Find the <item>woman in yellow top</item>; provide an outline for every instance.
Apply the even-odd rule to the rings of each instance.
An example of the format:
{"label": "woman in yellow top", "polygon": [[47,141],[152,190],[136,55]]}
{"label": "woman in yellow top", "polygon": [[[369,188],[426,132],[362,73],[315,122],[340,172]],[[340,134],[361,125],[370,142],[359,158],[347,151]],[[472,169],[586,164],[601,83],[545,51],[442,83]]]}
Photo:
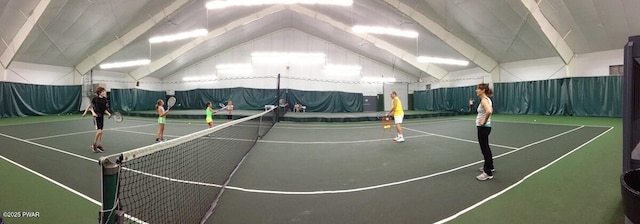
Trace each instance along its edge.
{"label": "woman in yellow top", "polygon": [[402,129],[401,125],[403,121],[404,114],[402,104],[395,91],[392,91],[390,95],[391,95],[392,101],[392,107],[390,111],[386,113],[386,117],[393,113],[394,119],[394,123],[396,124],[396,128],[398,136],[395,138],[393,140],[399,143],[405,141],[403,137]]}
{"label": "woman in yellow top", "polygon": [[206,123],[208,124],[209,128],[213,128],[214,124],[213,123],[212,115],[218,112],[217,110],[212,109],[211,105],[213,104],[211,102],[207,102],[206,105]]}

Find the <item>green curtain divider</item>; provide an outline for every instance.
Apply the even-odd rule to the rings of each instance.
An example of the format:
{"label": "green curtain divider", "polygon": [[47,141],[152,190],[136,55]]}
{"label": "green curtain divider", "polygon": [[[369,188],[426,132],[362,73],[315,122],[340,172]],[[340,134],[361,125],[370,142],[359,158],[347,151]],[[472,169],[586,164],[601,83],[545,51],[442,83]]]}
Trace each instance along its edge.
{"label": "green curtain divider", "polygon": [[[579,116],[597,116],[622,117],[622,76],[608,76],[606,77],[581,77],[509,83],[495,83],[493,101],[496,113],[517,114],[533,114]],[[413,96],[415,110],[425,110],[436,111],[440,110],[451,111],[466,111],[468,107],[468,99],[473,96],[476,108],[480,100],[475,94],[476,86],[444,88],[422,91],[415,91]]]}
{"label": "green curtain divider", "polygon": [[499,113],[518,114],[533,114],[583,116],[597,116],[618,117],[622,117],[622,76],[612,76],[608,77],[583,77],[536,81],[512,83],[495,83],[494,109]]}
{"label": "green curtain divider", "polygon": [[80,110],[81,100],[82,86],[78,85],[60,86],[39,85],[7,82],[0,82],[0,99],[2,99],[0,110],[0,118],[57,114],[72,113]]}
{"label": "green curtain divider", "polygon": [[364,97],[362,93],[352,93],[332,91],[305,91],[288,89],[288,97],[291,109],[293,104],[298,103],[306,106],[306,111],[311,112],[338,113],[341,112],[362,112],[363,110]]}
{"label": "green curtain divider", "polygon": [[206,102],[212,102],[214,109],[217,108],[219,103],[222,103],[226,105],[229,100],[233,101],[234,109],[251,110],[263,110],[265,105],[275,105],[277,101],[276,98],[276,89],[263,89],[241,88],[228,88],[226,89],[198,89],[183,91],[176,91],[175,95],[177,102],[182,104],[182,108],[187,109],[204,109]]}
{"label": "green curtain divider", "polygon": [[111,89],[109,99],[110,103],[110,107],[112,111],[121,111],[126,112],[144,110],[154,110],[156,103],[158,99],[163,99],[166,101],[166,91],[153,91],[138,89]]}
{"label": "green curtain divider", "polygon": [[597,116],[618,117],[622,117],[623,76],[613,76],[611,77],[574,78],[570,80],[568,91],[571,97],[571,109],[576,116]]}
{"label": "green curtain divider", "polygon": [[468,111],[468,101],[472,96],[479,103],[477,96],[475,96],[475,92],[476,86],[467,86],[465,87],[443,88],[420,91],[414,91],[413,96],[414,110],[448,111],[453,111],[464,112]]}

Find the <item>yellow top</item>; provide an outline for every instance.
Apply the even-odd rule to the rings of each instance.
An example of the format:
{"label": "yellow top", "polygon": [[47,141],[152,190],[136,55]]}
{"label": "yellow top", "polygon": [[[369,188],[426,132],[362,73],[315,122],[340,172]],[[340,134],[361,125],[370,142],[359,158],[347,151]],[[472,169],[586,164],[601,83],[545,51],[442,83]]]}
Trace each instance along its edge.
{"label": "yellow top", "polygon": [[393,103],[395,104],[395,108],[393,112],[392,110],[394,116],[404,115],[402,104],[399,98],[397,96],[393,98]]}

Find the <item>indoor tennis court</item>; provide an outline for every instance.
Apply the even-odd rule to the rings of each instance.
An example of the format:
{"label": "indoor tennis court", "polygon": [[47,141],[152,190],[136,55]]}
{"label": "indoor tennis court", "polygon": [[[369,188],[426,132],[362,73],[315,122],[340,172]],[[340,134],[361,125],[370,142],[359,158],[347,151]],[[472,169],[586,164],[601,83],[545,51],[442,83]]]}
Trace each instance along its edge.
{"label": "indoor tennis court", "polygon": [[[614,126],[557,124],[540,122],[496,121],[491,145],[496,165],[495,179],[482,185],[474,178],[482,162],[470,116],[408,120],[405,126],[406,143],[397,144],[387,136],[380,137],[386,130],[377,122],[331,123],[317,123],[281,122],[276,124],[265,137],[257,142],[232,178],[208,223],[258,223],[267,220],[274,223],[302,222],[309,223],[391,223],[435,222],[448,218],[493,196],[502,194],[506,190],[516,187],[533,174],[577,151],[594,141],[604,141],[600,138],[612,130]],[[96,159],[104,154],[92,153],[87,144],[94,134],[90,118],[82,118],[78,116],[65,116],[59,121],[40,121],[31,123],[0,126],[0,132],[7,147],[3,147],[2,155],[79,192],[96,201],[100,201],[100,167]],[[152,119],[133,117],[122,123],[107,123],[104,145],[109,154],[148,145],[153,140],[157,124]],[[205,125],[200,122],[174,119],[167,127],[167,138],[175,138],[203,129]],[[95,214],[75,214],[81,217],[95,218]],[[18,152],[7,148],[21,148]],[[446,206],[436,202],[447,201]]]}
{"label": "indoor tennis court", "polygon": [[[257,223],[450,223],[454,224],[569,223],[640,223],[640,196],[640,77],[640,24],[640,1],[608,0],[575,1],[505,0],[285,0],[73,0],[0,0],[0,129],[0,224],[33,223]],[[628,199],[637,192],[638,204]]]}

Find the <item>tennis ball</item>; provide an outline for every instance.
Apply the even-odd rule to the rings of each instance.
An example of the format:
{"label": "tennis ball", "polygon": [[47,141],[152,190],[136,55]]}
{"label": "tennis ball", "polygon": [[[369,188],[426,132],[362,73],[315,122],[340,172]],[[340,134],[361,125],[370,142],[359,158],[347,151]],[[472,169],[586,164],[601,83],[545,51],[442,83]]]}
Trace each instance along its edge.
{"label": "tennis ball", "polygon": [[534,119],[534,123],[535,122],[538,120]]}

